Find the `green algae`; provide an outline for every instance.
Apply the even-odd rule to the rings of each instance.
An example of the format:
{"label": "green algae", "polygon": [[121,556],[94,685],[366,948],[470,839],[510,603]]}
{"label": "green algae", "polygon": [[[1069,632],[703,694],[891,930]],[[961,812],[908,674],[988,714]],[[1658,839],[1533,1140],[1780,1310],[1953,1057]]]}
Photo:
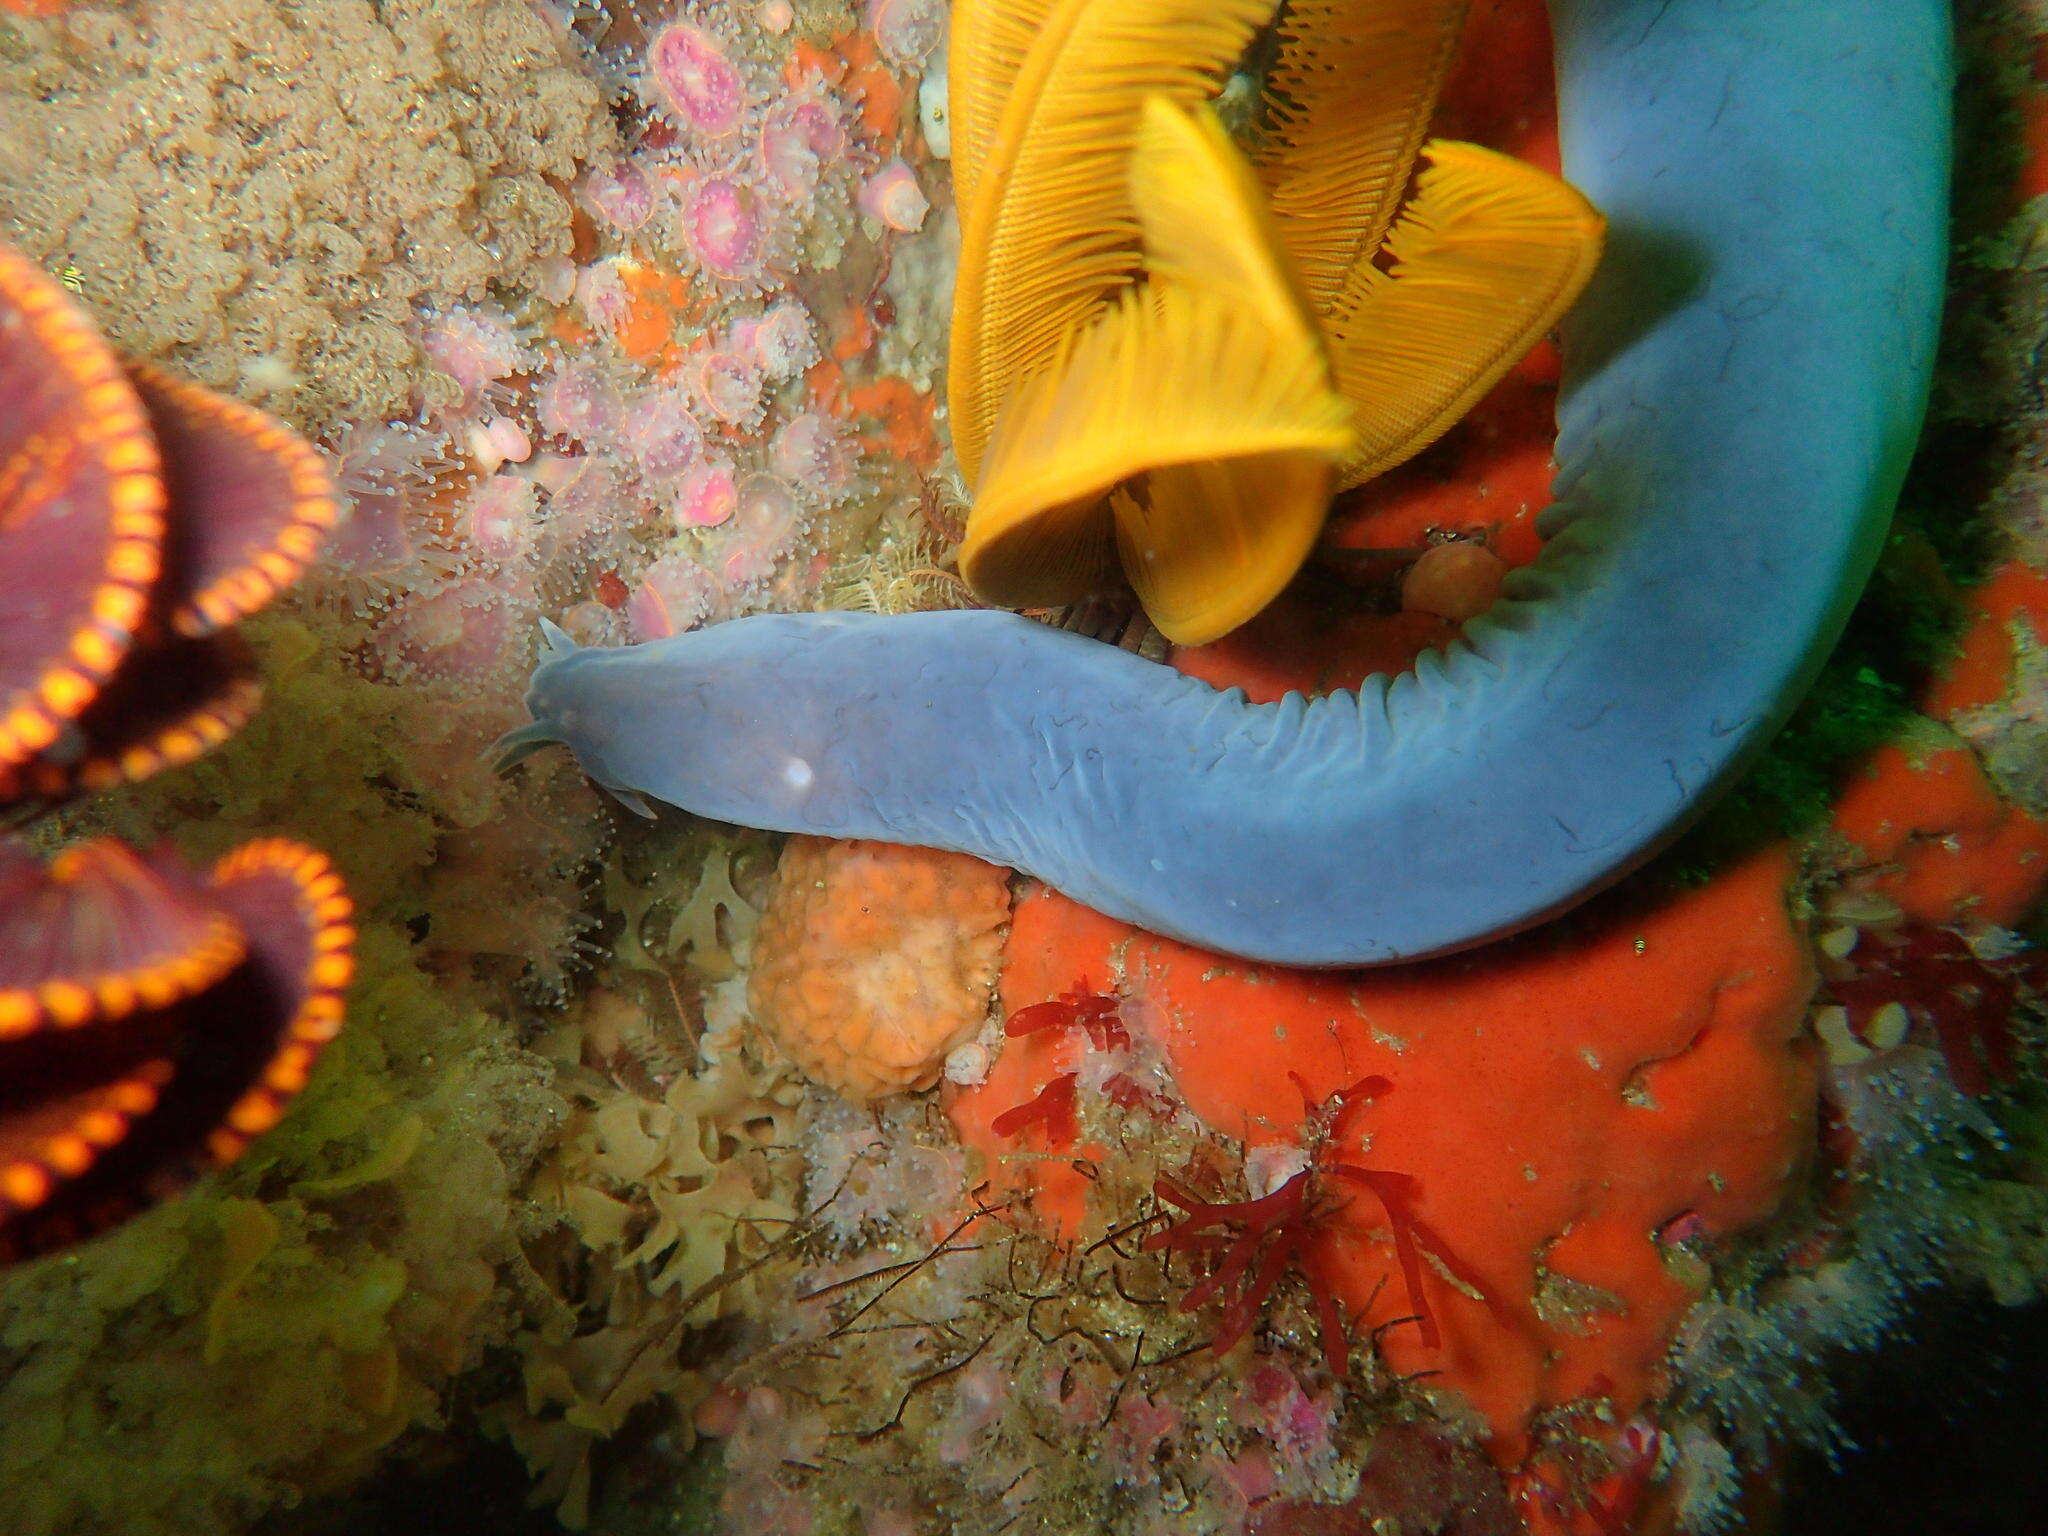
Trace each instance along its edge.
{"label": "green algae", "polygon": [[[0,1501],[20,1534],[113,1531],[151,1536],[237,1528],[272,1506],[353,1475],[410,1424],[436,1422],[440,1389],[492,1332],[493,1266],[511,1236],[513,1182],[557,1108],[539,1063],[521,1059],[489,1016],[453,1006],[417,967],[404,940],[373,924],[366,930],[365,984],[349,1029],[319,1070],[302,1106],[228,1173],[95,1243],[10,1274],[0,1284],[0,1408],[14,1425],[57,1426],[62,1433],[9,1435],[0,1451]],[[293,1182],[357,1164],[407,1114],[431,1128],[414,1157],[337,1200],[294,1195]]]}
{"label": "green algae", "polygon": [[[447,1383],[514,1327],[496,1272],[517,1237],[517,1185],[567,1107],[551,1087],[552,1067],[520,1045],[500,990],[420,941],[438,847],[469,818],[490,815],[488,790],[448,797],[409,750],[431,705],[338,667],[333,642],[303,616],[285,615],[250,626],[269,681],[269,708],[218,755],[67,817],[65,831],[112,830],[145,845],[170,832],[189,858],[212,857],[253,834],[284,831],[331,847],[359,907],[359,969],[346,1029],[323,1058],[303,1099],[231,1169],[103,1239],[0,1277],[0,1415],[35,1428],[0,1447],[0,1501],[21,1536],[108,1531],[154,1536],[239,1528],[269,1509],[355,1477],[408,1427],[441,1423]],[[547,905],[538,869],[506,869],[495,899]]]}

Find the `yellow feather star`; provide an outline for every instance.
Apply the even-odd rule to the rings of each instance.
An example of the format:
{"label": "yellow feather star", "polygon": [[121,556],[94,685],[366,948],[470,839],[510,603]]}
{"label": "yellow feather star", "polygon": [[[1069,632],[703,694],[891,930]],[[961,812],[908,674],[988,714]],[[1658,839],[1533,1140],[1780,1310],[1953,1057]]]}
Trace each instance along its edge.
{"label": "yellow feather star", "polygon": [[[1005,399],[1025,377],[1049,365],[1069,336],[1098,317],[1139,272],[1139,231],[1127,190],[1128,162],[1144,100],[1155,94],[1190,107],[1209,97],[1269,16],[1272,0],[1056,0],[1037,17],[1036,35],[1007,85],[1005,78],[1021,29],[969,24],[967,53],[955,48],[948,80],[995,59],[994,75],[967,82],[964,179],[972,192],[963,217],[948,370],[949,408],[955,451],[970,487],[979,481],[981,454]],[[994,97],[1002,106],[994,136],[983,146],[978,139]],[[1039,12],[1037,0],[1008,8],[1021,16]]]}
{"label": "yellow feather star", "polygon": [[1277,594],[1304,558],[1325,514],[1336,459],[1354,444],[1349,405],[1333,389],[1330,366],[1305,297],[1286,266],[1250,168],[1206,109],[1190,114],[1157,97],[1147,100],[1131,162],[1132,199],[1145,235],[1147,283],[1126,287],[1118,302],[1011,397],[990,450],[960,559],[963,576],[989,600],[1017,607],[1068,602],[1114,575],[1110,533],[1157,629],[1179,643],[1199,643],[1235,628]]}
{"label": "yellow feather star", "polygon": [[1005,108],[1030,46],[1042,29],[1055,0],[957,0],[950,18],[948,77],[951,160],[956,205],[963,225],[972,222],[984,163],[997,134]]}
{"label": "yellow feather star", "polygon": [[1434,139],[1422,151],[1427,164],[1385,243],[1386,270],[1369,258],[1357,261],[1325,322],[1340,388],[1355,409],[1361,442],[1344,466],[1339,488],[1355,486],[1423,450],[1467,412],[1556,324],[1590,278],[1602,245],[1604,222],[1573,188],[1534,167],[1475,145]]}
{"label": "yellow feather star", "polygon": [[1288,247],[1319,310],[1328,309],[1356,267],[1378,249],[1399,204],[1461,32],[1469,0],[1289,0],[1275,26],[1278,50],[1266,83],[1265,130],[1253,156]]}
{"label": "yellow feather star", "polygon": [[[1265,7],[1119,0],[964,0],[955,16],[952,73],[964,236],[949,382],[956,450],[976,494],[959,568],[983,598],[1013,607],[1063,604],[1111,582],[1120,563],[1162,635],[1197,644],[1234,629],[1276,596],[1309,553],[1333,488],[1352,486],[1425,448],[1498,381],[1571,305],[1598,259],[1601,218],[1556,177],[1474,145],[1421,140],[1466,11],[1466,0],[1291,0],[1279,22],[1260,145],[1248,161],[1200,102],[1238,55]],[[1419,151],[1428,163],[1397,217]],[[1177,69],[1156,62],[1173,45],[1184,49]]]}

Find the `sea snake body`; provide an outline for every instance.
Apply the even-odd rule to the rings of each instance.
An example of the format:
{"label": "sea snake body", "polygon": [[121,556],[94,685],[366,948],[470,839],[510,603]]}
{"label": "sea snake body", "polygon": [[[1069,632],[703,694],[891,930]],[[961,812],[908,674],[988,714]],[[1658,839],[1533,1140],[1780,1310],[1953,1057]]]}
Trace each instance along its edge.
{"label": "sea snake body", "polygon": [[1564,172],[1610,220],[1608,255],[1566,328],[1555,490],[1544,551],[1460,644],[1354,693],[1256,706],[1128,653],[1003,613],[756,616],[626,649],[556,649],[537,668],[513,751],[562,740],[600,784],[737,824],[952,848],[1030,872],[1083,903],[1156,932],[1250,959],[1319,967],[1396,961],[1465,947],[1544,921],[1639,864],[1685,825],[1775,730],[1813,678],[1873,564],[1923,412],[1943,293],[1951,72],[1947,0],[1552,0]]}

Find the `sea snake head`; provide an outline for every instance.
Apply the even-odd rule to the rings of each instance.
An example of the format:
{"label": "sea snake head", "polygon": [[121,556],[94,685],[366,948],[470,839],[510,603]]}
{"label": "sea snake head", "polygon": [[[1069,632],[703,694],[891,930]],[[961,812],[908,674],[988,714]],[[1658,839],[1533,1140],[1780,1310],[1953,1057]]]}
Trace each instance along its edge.
{"label": "sea snake head", "polygon": [[832,798],[852,793],[844,781],[822,782],[821,767],[838,759],[833,740],[851,727],[842,709],[817,689],[788,686],[806,673],[806,657],[857,621],[854,617],[758,615],[623,649],[580,647],[554,624],[542,621],[546,645],[525,700],[532,722],[506,734],[493,750],[500,771],[551,744],[567,744],[587,775],[638,815],[653,815],[643,795],[681,801],[673,785],[689,785],[688,806],[699,814],[791,831],[833,818]]}

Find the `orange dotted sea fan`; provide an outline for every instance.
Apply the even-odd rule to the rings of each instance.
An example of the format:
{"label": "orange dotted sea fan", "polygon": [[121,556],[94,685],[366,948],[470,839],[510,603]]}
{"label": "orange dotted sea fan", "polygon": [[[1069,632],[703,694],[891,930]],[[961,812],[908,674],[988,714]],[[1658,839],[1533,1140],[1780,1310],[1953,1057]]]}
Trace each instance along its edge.
{"label": "orange dotted sea fan", "polygon": [[0,846],[0,1259],[16,1259],[77,1240],[169,1194],[209,1168],[231,1161],[304,1085],[313,1059],[341,1027],[343,991],[352,973],[351,906],[326,856],[286,840],[266,838],[231,853],[201,882],[166,857],[146,861],[112,839],[72,846],[46,866],[17,845]]}
{"label": "orange dotted sea fan", "polygon": [[[61,287],[15,253],[0,247],[0,817],[19,823],[81,793],[113,788],[198,757],[233,734],[261,701],[253,656],[230,629],[300,574],[335,519],[335,501],[323,465],[310,447],[270,417],[149,368],[124,366]],[[302,1088],[317,1052],[340,1028],[354,942],[349,899],[325,855],[279,838],[250,843],[198,878],[165,853],[144,858],[109,838],[80,843],[43,862],[18,840],[0,835],[0,1262],[60,1247],[124,1217],[238,1154]]]}
{"label": "orange dotted sea fan", "polygon": [[164,492],[158,452],[142,405],[115,356],[61,287],[10,250],[0,249],[0,570],[12,576],[0,590],[0,767],[19,764],[56,743],[63,725],[82,711],[124,655],[145,614],[148,590],[160,574]]}

